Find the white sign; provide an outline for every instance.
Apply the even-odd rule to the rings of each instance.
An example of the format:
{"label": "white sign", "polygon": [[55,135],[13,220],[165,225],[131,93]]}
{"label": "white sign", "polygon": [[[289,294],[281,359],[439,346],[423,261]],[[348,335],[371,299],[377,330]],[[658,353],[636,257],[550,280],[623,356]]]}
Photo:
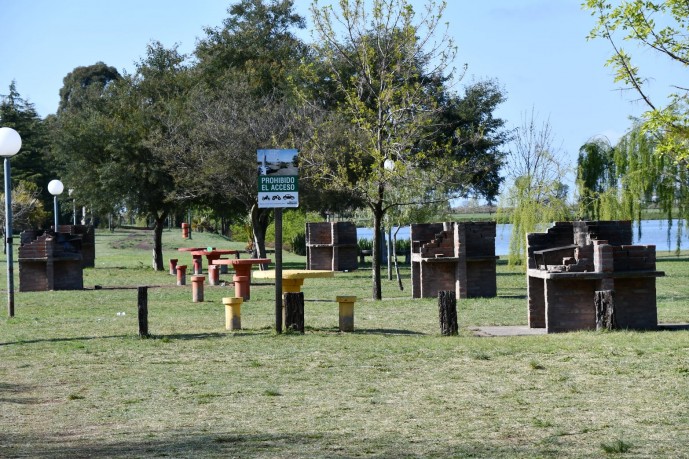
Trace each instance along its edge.
{"label": "white sign", "polygon": [[257,150],[258,184],[258,208],[298,208],[298,151],[294,149],[268,149],[266,150]]}

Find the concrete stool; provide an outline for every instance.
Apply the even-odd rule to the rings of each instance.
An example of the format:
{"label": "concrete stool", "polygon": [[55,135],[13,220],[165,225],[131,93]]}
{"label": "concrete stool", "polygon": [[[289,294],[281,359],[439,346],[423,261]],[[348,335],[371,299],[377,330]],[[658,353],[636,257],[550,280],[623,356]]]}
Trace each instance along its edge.
{"label": "concrete stool", "polygon": [[199,275],[202,274],[202,256],[200,255],[193,255],[193,274]]}
{"label": "concrete stool", "polygon": [[243,298],[239,297],[224,297],[222,300],[225,307],[225,328],[228,330],[241,330],[241,305],[243,302]]}
{"label": "concrete stool", "polygon": [[174,258],[169,260],[169,265],[170,275],[176,275],[176,268],[178,261],[178,259],[174,259]]}
{"label": "concrete stool", "polygon": [[185,265],[179,265],[176,267],[177,281],[177,285],[180,286],[186,285],[186,270],[187,266]]}
{"label": "concrete stool", "polygon": [[191,279],[192,281],[192,298],[193,302],[204,302],[204,284],[205,276],[194,275]]}
{"label": "concrete stool", "polygon": [[357,296],[337,296],[336,300],[339,304],[339,329],[343,332],[349,332],[354,331],[354,304],[357,299]]}
{"label": "concrete stool", "polygon": [[217,265],[209,265],[208,268],[208,273],[209,285],[214,286],[219,285],[219,266]]}

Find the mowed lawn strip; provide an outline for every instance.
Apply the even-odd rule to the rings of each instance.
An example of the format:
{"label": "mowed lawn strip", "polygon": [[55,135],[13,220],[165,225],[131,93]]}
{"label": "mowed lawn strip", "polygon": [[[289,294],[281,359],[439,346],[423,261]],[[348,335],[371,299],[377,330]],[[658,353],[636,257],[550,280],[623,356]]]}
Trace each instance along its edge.
{"label": "mowed lawn strip", "polygon": [[[399,290],[396,280],[384,280],[383,301],[371,301],[371,272],[367,267],[329,279],[307,279],[304,285],[306,334],[274,334],[274,285],[265,279],[253,283],[251,300],[242,305],[242,331],[226,332],[221,298],[234,295],[230,274],[220,275],[227,285],[205,288],[205,302],[191,303],[191,286],[178,287],[170,274],[150,270],[150,232],[123,230],[97,233],[96,267],[84,270],[84,291],[16,293],[16,317],[0,321],[0,457],[623,457],[683,457],[689,437],[689,331],[583,333],[556,335],[476,338],[469,326],[526,324],[526,284],[524,274],[501,263],[498,268],[498,298],[459,300],[460,337],[440,337],[437,299],[411,299],[408,267],[403,267],[404,292]],[[657,267],[668,275],[657,280],[660,322],[689,323],[689,264],[686,256],[662,254]],[[191,266],[191,256],[175,250],[190,245],[240,248],[244,245],[205,233],[193,233],[193,241],[182,240],[179,229],[164,233],[165,256]],[[339,333],[336,295],[356,295],[355,333]],[[136,286],[148,284],[149,339],[138,339]],[[285,254],[286,266],[304,268],[304,257]]]}

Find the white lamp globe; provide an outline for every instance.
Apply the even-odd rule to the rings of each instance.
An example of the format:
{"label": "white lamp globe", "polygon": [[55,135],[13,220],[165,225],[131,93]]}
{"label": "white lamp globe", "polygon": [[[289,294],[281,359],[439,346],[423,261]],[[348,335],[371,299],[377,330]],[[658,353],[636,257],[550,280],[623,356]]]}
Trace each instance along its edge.
{"label": "white lamp globe", "polygon": [[395,165],[394,161],[390,159],[386,159],[383,164],[385,169],[390,171],[394,170],[395,166]]}
{"label": "white lamp globe", "polygon": [[55,180],[50,181],[48,185],[48,190],[51,194],[55,196],[59,195],[63,192],[64,188],[64,187],[63,183],[59,180],[55,179]]}
{"label": "white lamp globe", "polygon": [[14,129],[7,127],[2,127],[0,130],[0,157],[9,157],[13,156],[18,153],[21,147],[22,143],[20,135]]}

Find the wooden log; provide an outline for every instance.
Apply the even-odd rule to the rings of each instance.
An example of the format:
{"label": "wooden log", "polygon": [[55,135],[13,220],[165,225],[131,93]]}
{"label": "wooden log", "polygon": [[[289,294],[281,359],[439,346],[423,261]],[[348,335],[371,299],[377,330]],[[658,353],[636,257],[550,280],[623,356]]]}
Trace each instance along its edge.
{"label": "wooden log", "polygon": [[456,301],[456,296],[454,291],[440,290],[438,293],[438,302],[440,326],[441,333],[443,336],[458,335],[458,327]]}
{"label": "wooden log", "polygon": [[283,318],[283,323],[286,330],[304,333],[304,295],[302,291],[298,293],[284,293]]}
{"label": "wooden log", "polygon": [[138,302],[137,300],[138,312],[139,335],[141,338],[145,338],[149,337],[148,326],[148,320],[147,297],[147,286],[139,286],[138,289]]}
{"label": "wooden log", "polygon": [[595,291],[594,301],[596,313],[596,330],[613,330],[617,328],[615,313],[614,300],[615,294],[614,290],[603,290],[599,291]]}

